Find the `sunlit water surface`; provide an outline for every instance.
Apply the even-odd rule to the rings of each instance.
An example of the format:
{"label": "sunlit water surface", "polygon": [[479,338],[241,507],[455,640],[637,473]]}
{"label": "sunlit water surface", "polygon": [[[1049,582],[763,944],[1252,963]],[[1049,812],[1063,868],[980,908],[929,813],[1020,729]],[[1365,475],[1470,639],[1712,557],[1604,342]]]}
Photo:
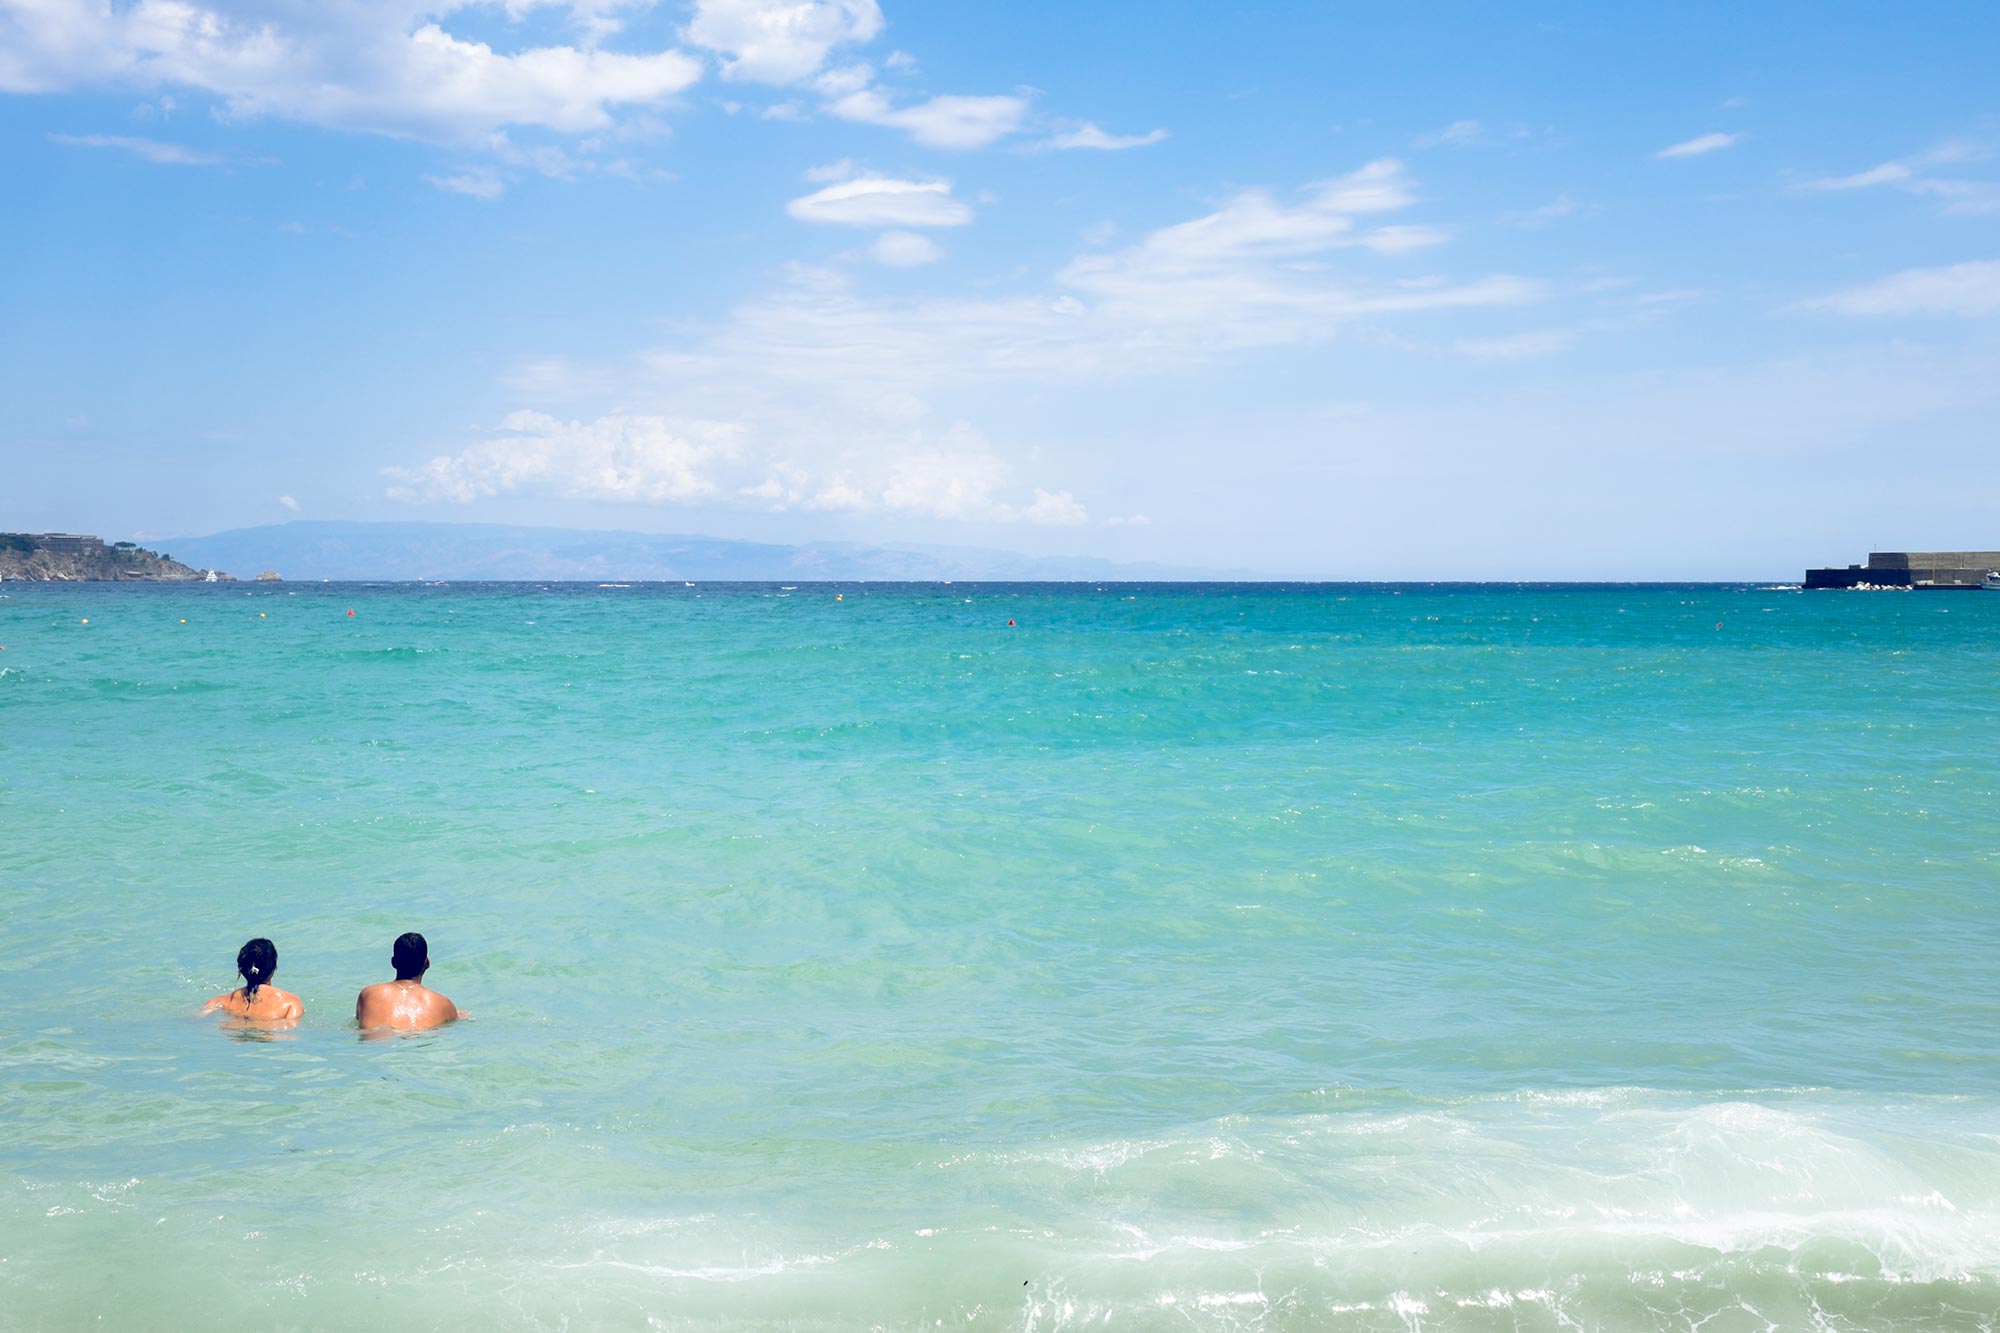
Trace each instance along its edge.
{"label": "sunlit water surface", "polygon": [[[0,1324],[12,1327],[972,1327],[1541,1328],[1990,1327],[2000,1322],[2000,926],[2000,595],[1818,594],[1750,587],[251,586],[178,588],[3,585],[0,622]],[[357,1041],[351,1003],[406,928],[429,935],[436,984],[477,1017],[416,1039]],[[308,1017],[294,1033],[234,1034],[192,1016],[252,934],[270,935]]]}

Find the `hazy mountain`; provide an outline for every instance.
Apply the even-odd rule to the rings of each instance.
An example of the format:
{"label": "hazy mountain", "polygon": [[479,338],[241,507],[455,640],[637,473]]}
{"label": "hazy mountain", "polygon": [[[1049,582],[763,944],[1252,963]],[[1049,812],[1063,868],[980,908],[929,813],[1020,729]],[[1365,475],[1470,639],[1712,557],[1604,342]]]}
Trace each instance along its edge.
{"label": "hazy mountain", "polygon": [[984,549],[823,543],[795,546],[691,536],[477,524],[297,521],[279,525],[240,529],[163,543],[185,562],[247,576],[269,568],[293,580],[556,580],[611,581],[678,580],[1193,580],[1254,577],[1241,571],[1215,571],[1072,557],[1035,557]]}

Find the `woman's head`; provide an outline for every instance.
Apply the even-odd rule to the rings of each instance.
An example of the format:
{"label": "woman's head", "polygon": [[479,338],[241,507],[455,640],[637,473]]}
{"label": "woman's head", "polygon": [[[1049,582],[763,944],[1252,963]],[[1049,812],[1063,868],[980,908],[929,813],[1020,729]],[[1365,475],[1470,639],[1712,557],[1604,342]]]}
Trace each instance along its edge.
{"label": "woman's head", "polygon": [[253,997],[260,985],[268,983],[274,973],[277,960],[277,951],[271,941],[261,937],[252,939],[243,945],[237,956],[237,967],[245,982],[246,997]]}

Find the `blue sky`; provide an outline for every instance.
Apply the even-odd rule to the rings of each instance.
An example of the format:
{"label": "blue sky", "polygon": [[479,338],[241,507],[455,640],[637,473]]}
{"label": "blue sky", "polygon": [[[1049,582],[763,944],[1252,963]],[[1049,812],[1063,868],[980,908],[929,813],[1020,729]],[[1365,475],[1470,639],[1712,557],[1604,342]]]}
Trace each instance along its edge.
{"label": "blue sky", "polygon": [[927,541],[1343,577],[1777,577],[1878,549],[2000,547],[2000,10],[1988,5],[977,5],[859,1],[0,0],[0,527],[165,537],[299,518],[479,520],[800,540]]}

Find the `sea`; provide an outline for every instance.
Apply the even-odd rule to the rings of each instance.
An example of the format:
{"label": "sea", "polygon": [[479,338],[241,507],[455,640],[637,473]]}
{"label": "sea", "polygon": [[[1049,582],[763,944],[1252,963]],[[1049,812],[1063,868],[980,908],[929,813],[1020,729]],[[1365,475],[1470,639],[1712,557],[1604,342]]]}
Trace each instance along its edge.
{"label": "sea", "polygon": [[[2000,1317],[2000,596],[1724,585],[269,584],[150,586],[4,584],[0,599],[0,1328],[29,1329],[1983,1329]],[[428,936],[435,985],[472,1018],[413,1037],[361,1040],[351,1006],[405,930]],[[268,936],[307,1014],[295,1031],[231,1029],[197,1014],[250,936]]]}

